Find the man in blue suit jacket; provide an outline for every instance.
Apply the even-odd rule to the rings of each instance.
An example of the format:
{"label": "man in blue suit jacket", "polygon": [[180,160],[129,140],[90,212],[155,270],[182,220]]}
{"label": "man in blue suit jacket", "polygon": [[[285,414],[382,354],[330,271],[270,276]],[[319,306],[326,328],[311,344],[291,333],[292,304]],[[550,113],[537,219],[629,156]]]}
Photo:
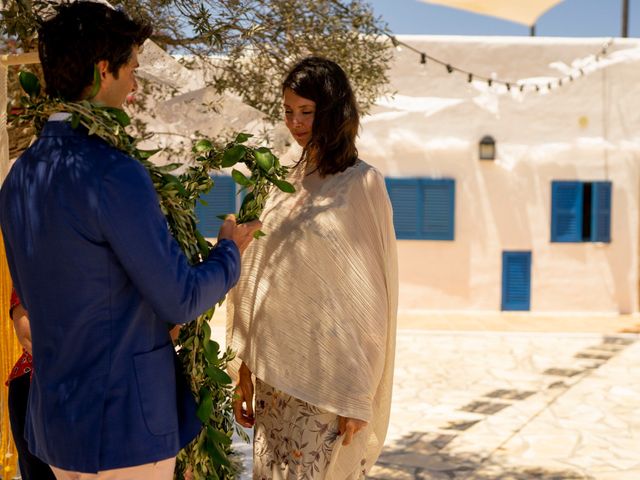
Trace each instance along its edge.
{"label": "man in blue suit jacket", "polygon": [[[202,263],[191,267],[168,229],[149,175],[141,164],[81,128],[73,129],[66,114],[55,114],[45,126],[38,140],[16,161],[0,192],[0,220],[14,284],[31,320],[34,369],[25,433],[31,452],[54,467],[57,478],[85,478],[74,472],[99,473],[91,478],[172,479],[176,452],[197,435],[200,425],[195,414],[195,404],[184,380],[176,372],[176,358],[166,323],[187,323],[211,307],[236,283],[240,272],[240,254],[248,245],[259,223],[237,226],[233,217],[222,225],[217,245]],[[56,16],[43,24],[39,32],[39,48],[48,93],[71,101],[92,96],[91,101],[118,108],[136,85],[137,49],[151,33],[149,27],[101,4],[84,2],[62,6]],[[100,74],[99,88],[94,83],[94,66]],[[126,475],[118,469],[133,467]]]}

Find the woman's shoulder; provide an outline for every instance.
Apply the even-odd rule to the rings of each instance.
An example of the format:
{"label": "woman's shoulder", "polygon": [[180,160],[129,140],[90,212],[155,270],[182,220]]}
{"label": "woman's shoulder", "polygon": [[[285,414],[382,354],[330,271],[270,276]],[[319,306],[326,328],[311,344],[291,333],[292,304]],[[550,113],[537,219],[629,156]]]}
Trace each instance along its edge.
{"label": "woman's shoulder", "polygon": [[375,167],[361,159],[358,159],[353,167],[354,173],[362,182],[369,186],[375,186],[384,185],[385,182],[383,174]]}

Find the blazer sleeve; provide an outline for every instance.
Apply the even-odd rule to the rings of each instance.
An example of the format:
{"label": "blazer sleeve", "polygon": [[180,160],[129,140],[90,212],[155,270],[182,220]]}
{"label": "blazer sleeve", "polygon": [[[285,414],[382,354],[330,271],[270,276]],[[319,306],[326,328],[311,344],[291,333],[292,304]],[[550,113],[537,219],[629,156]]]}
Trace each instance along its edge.
{"label": "blazer sleeve", "polygon": [[129,277],[160,318],[170,323],[187,323],[219,302],[237,282],[240,274],[240,253],[234,241],[222,240],[213,248],[208,258],[202,263],[192,266],[169,231],[166,220],[160,209],[157,195],[147,171],[135,160],[126,157],[108,168],[102,179],[99,197],[99,223],[104,236]]}

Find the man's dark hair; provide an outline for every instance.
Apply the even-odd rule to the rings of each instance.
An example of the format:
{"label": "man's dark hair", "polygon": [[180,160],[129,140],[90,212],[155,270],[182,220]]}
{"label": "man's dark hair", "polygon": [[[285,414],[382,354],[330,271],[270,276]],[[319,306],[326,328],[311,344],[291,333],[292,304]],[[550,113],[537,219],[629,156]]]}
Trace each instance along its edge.
{"label": "man's dark hair", "polygon": [[38,32],[39,52],[46,85],[46,90],[49,95],[70,101],[80,100],[83,92],[94,80],[94,66],[100,61],[107,60],[109,72],[117,78],[119,69],[129,61],[134,46],[139,46],[153,33],[150,25],[141,21],[133,20],[122,11],[113,9],[106,5],[89,1],[78,1],[60,6],[56,15],[42,24]]}

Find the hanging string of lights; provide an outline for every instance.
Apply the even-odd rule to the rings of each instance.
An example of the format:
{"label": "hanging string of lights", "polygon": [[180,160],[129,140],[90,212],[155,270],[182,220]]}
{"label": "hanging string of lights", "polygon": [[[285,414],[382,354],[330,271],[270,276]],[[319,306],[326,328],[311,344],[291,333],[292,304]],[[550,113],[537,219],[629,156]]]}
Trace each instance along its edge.
{"label": "hanging string of lights", "polygon": [[[543,83],[524,81],[526,80],[508,80],[480,75],[434,57],[398,39],[396,36],[385,31],[379,31],[381,35],[387,36],[396,48],[403,47],[418,54],[420,60],[420,64],[425,65],[429,62],[437,64],[445,68],[449,74],[458,73],[466,76],[469,83],[476,81],[486,82],[489,87],[500,85],[505,87],[508,92],[514,89],[524,92],[527,90],[536,92],[547,91],[564,86],[585,75],[585,66],[575,69],[573,73]],[[613,39],[609,39],[593,56],[593,61],[598,62],[603,58],[607,56],[609,49],[613,43]]]}
{"label": "hanging string of lights", "polygon": [[[580,77],[584,76],[587,65],[574,69],[573,73],[556,78],[550,81],[540,82],[532,82],[524,80],[509,80],[478,74],[439,59],[405,42],[398,39],[395,35],[384,29],[378,28],[376,30],[379,35],[386,36],[396,48],[403,47],[418,54],[420,64],[425,65],[429,63],[434,63],[444,67],[449,74],[459,73],[466,76],[468,84],[476,81],[485,82],[488,87],[499,86],[505,87],[507,91],[517,90],[521,92],[529,91],[540,92],[547,91],[567,85],[573,82]],[[596,63],[608,55],[608,52],[613,43],[613,37],[603,44],[601,48],[593,55],[593,62]],[[330,0],[334,5],[346,12],[350,10],[338,0]]]}

